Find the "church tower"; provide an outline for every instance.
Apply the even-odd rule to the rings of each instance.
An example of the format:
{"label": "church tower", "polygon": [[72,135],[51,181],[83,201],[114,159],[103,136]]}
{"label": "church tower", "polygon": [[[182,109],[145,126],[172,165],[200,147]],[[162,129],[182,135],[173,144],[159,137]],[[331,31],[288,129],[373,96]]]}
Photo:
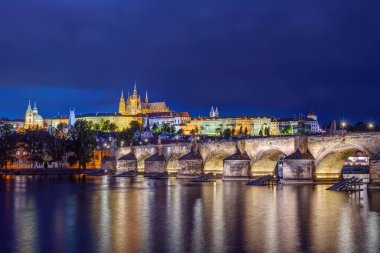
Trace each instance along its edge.
{"label": "church tower", "polygon": [[33,112],[31,106],[31,102],[29,99],[29,103],[26,111],[25,118],[25,128],[30,128],[33,124]]}
{"label": "church tower", "polygon": [[126,106],[124,98],[123,91],[122,91],[120,100],[119,105],[119,113],[123,115],[126,115]]}
{"label": "church tower", "polygon": [[128,98],[126,106],[126,114],[129,115],[136,115],[141,113],[141,99],[137,92],[137,86],[135,81],[134,87],[133,94],[132,96],[128,96]]}

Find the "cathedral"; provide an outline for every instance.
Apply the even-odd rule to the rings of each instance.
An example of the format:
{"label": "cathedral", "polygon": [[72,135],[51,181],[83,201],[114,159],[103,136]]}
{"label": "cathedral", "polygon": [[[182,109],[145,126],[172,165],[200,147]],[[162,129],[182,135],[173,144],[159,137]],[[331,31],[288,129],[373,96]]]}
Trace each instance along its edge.
{"label": "cathedral", "polygon": [[166,112],[170,112],[170,111],[165,102],[158,102],[150,103],[148,99],[148,95],[146,91],[145,100],[146,101],[142,101],[140,95],[137,94],[136,82],[134,86],[133,94],[131,97],[128,91],[128,95],[127,100],[124,99],[124,95],[122,90],[120,101],[119,104],[119,111],[118,109],[119,114],[124,115],[133,116],[137,115],[146,114]]}
{"label": "cathedral", "polygon": [[25,116],[25,128],[28,129],[43,128],[44,126],[44,122],[42,116],[39,115],[38,110],[36,105],[36,101],[34,104],[34,108],[32,110],[31,106],[31,102],[29,101]]}

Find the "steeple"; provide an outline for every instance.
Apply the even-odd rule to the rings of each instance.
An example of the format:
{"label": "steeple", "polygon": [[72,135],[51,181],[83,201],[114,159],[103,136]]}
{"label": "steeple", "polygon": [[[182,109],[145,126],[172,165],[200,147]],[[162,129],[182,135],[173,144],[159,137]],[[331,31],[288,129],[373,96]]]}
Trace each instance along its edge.
{"label": "steeple", "polygon": [[133,95],[134,98],[137,98],[137,88],[136,81],[135,81]]}
{"label": "steeple", "polygon": [[124,97],[123,93],[123,89],[121,95],[121,96],[119,104],[119,108],[118,112],[123,115],[127,114],[126,113],[126,109]]}
{"label": "steeple", "polygon": [[32,112],[31,103],[30,99],[29,101],[26,113],[28,114]]}
{"label": "steeple", "polygon": [[33,111],[34,113],[38,113],[37,105],[36,102],[34,102],[34,106]]}
{"label": "steeple", "polygon": [[219,114],[217,106],[214,113],[215,117],[219,117]]}
{"label": "steeple", "polygon": [[148,94],[146,90],[145,103],[148,103]]}
{"label": "steeple", "polygon": [[215,117],[215,112],[213,106],[212,106],[210,111],[210,115],[209,116],[211,117]]}

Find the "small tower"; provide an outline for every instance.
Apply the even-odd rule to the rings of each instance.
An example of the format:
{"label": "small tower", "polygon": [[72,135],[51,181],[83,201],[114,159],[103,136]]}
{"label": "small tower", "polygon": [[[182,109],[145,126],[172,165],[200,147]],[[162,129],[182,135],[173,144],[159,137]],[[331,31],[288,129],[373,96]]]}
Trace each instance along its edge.
{"label": "small tower", "polygon": [[217,118],[219,115],[218,109],[219,108],[215,107],[215,111],[212,105],[210,112],[210,117],[213,118]]}
{"label": "small tower", "polygon": [[69,111],[69,127],[70,129],[73,125],[74,126],[76,120],[75,117],[75,108],[70,108]]}
{"label": "small tower", "polygon": [[126,113],[126,106],[124,97],[123,92],[122,90],[121,95],[121,96],[119,104],[119,113],[123,115],[127,114]]}
{"label": "small tower", "polygon": [[38,111],[36,102],[34,102],[33,114],[38,114]]}
{"label": "small tower", "polygon": [[212,105],[209,116],[212,118],[214,117],[215,113],[213,106]]}
{"label": "small tower", "polygon": [[25,128],[30,128],[32,126],[33,122],[33,112],[31,107],[31,103],[30,99],[28,105],[25,115]]}
{"label": "small tower", "polygon": [[148,103],[148,94],[146,90],[145,103]]}
{"label": "small tower", "polygon": [[137,98],[138,96],[137,92],[137,88],[136,81],[135,81],[133,94],[133,98]]}

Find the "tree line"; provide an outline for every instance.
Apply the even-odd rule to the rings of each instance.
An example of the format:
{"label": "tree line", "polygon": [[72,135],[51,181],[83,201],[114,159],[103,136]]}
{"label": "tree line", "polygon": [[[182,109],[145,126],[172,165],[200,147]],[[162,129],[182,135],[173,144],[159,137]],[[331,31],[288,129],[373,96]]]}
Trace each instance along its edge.
{"label": "tree line", "polygon": [[[62,166],[65,164],[61,164],[65,157],[71,166],[78,164],[80,168],[85,169],[88,162],[92,161],[97,145],[96,138],[102,134],[97,131],[98,127],[90,121],[82,120],[77,120],[74,126],[70,127],[67,134],[63,134],[62,130],[59,125],[53,132],[37,129],[31,130],[26,130],[25,133],[18,133],[8,124],[0,125],[0,168],[6,168],[16,161],[16,152],[22,148],[26,153],[25,158],[30,164],[32,168],[38,165],[42,165],[46,168],[48,163],[56,162]],[[132,121],[129,127],[118,133],[116,137],[119,143],[128,144],[132,143],[135,139],[135,132],[141,129],[141,125],[136,121]],[[112,123],[110,125],[105,120],[102,129],[113,130]]]}

